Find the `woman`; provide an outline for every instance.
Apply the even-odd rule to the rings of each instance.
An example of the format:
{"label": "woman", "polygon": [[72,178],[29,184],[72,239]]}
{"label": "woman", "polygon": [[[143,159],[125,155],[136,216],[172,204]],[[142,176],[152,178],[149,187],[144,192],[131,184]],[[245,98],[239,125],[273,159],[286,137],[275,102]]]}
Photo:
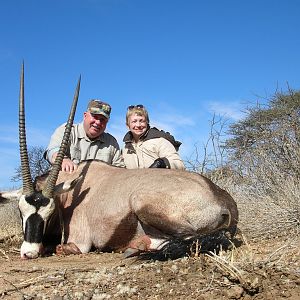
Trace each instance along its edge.
{"label": "woman", "polygon": [[173,136],[166,132],[161,131],[154,127],[150,129],[148,112],[143,105],[128,106],[126,117],[126,124],[129,130],[129,131],[124,137],[125,146],[123,150],[123,156],[125,165],[127,169],[142,168],[162,168],[185,169],[184,165],[177,151],[181,143],[175,140]]}

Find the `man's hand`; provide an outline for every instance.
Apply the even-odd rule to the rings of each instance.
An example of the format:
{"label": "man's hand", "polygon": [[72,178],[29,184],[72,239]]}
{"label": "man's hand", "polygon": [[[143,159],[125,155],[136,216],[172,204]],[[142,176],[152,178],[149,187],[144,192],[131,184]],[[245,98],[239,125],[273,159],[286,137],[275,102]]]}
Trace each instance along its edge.
{"label": "man's hand", "polygon": [[[65,157],[62,162],[61,169],[62,171],[70,173],[74,172],[77,168],[77,165],[75,164],[74,163],[70,158],[66,157]],[[54,153],[52,156],[52,164],[53,164],[56,158],[57,154],[58,153]]]}
{"label": "man's hand", "polygon": [[73,161],[72,160],[68,158],[64,158],[62,164],[61,169],[62,171],[71,173],[75,171],[77,169],[77,165],[73,163]]}

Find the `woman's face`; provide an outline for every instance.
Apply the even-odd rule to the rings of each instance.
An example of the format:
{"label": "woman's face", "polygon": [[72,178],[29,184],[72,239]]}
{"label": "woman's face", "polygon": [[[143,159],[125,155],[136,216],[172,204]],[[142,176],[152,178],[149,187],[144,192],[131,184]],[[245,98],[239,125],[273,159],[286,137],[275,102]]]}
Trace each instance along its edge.
{"label": "woman's face", "polygon": [[93,114],[89,112],[84,112],[84,121],[83,123],[85,131],[87,135],[90,139],[94,139],[98,137],[105,131],[108,120],[107,118],[102,115],[98,114]]}
{"label": "woman's face", "polygon": [[128,123],[127,125],[133,136],[136,142],[140,137],[140,136],[144,134],[146,131],[148,127],[148,125],[145,116],[138,115],[135,113],[128,118]]}

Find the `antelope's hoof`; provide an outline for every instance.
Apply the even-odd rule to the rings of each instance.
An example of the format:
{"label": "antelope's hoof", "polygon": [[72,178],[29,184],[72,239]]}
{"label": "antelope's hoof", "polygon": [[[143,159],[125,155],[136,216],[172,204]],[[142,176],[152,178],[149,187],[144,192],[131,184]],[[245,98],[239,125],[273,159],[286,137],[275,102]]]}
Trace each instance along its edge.
{"label": "antelope's hoof", "polygon": [[130,242],[127,249],[124,251],[123,256],[126,258],[130,257],[137,256],[142,252],[145,252],[150,250],[150,246],[151,242],[150,238],[146,235],[139,237],[136,239]]}
{"label": "antelope's hoof", "polygon": [[137,256],[139,255],[141,251],[138,249],[130,248],[128,248],[124,251],[123,256],[124,258],[128,258],[132,257]]}
{"label": "antelope's hoof", "polygon": [[79,248],[73,243],[68,243],[66,244],[61,244],[56,246],[56,254],[59,255],[64,255],[77,254],[81,254],[81,252]]}

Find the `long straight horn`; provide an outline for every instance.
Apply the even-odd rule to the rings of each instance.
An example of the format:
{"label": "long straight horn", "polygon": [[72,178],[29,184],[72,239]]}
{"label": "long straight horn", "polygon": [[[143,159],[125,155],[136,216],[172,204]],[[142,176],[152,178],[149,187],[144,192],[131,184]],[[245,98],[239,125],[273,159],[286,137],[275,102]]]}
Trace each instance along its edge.
{"label": "long straight horn", "polygon": [[24,61],[22,64],[21,70],[20,83],[19,106],[19,141],[20,153],[21,165],[23,184],[23,192],[25,195],[29,195],[33,193],[34,191],[32,180],[30,172],[29,162],[28,155],[26,140],[25,118],[24,95]]}
{"label": "long straight horn", "polygon": [[58,176],[65,153],[68,146],[72,127],[77,105],[79,94],[81,77],[80,75],[77,85],[72,105],[67,123],[65,129],[64,135],[61,143],[60,148],[47,181],[46,186],[42,193],[45,197],[52,198],[54,189]]}

